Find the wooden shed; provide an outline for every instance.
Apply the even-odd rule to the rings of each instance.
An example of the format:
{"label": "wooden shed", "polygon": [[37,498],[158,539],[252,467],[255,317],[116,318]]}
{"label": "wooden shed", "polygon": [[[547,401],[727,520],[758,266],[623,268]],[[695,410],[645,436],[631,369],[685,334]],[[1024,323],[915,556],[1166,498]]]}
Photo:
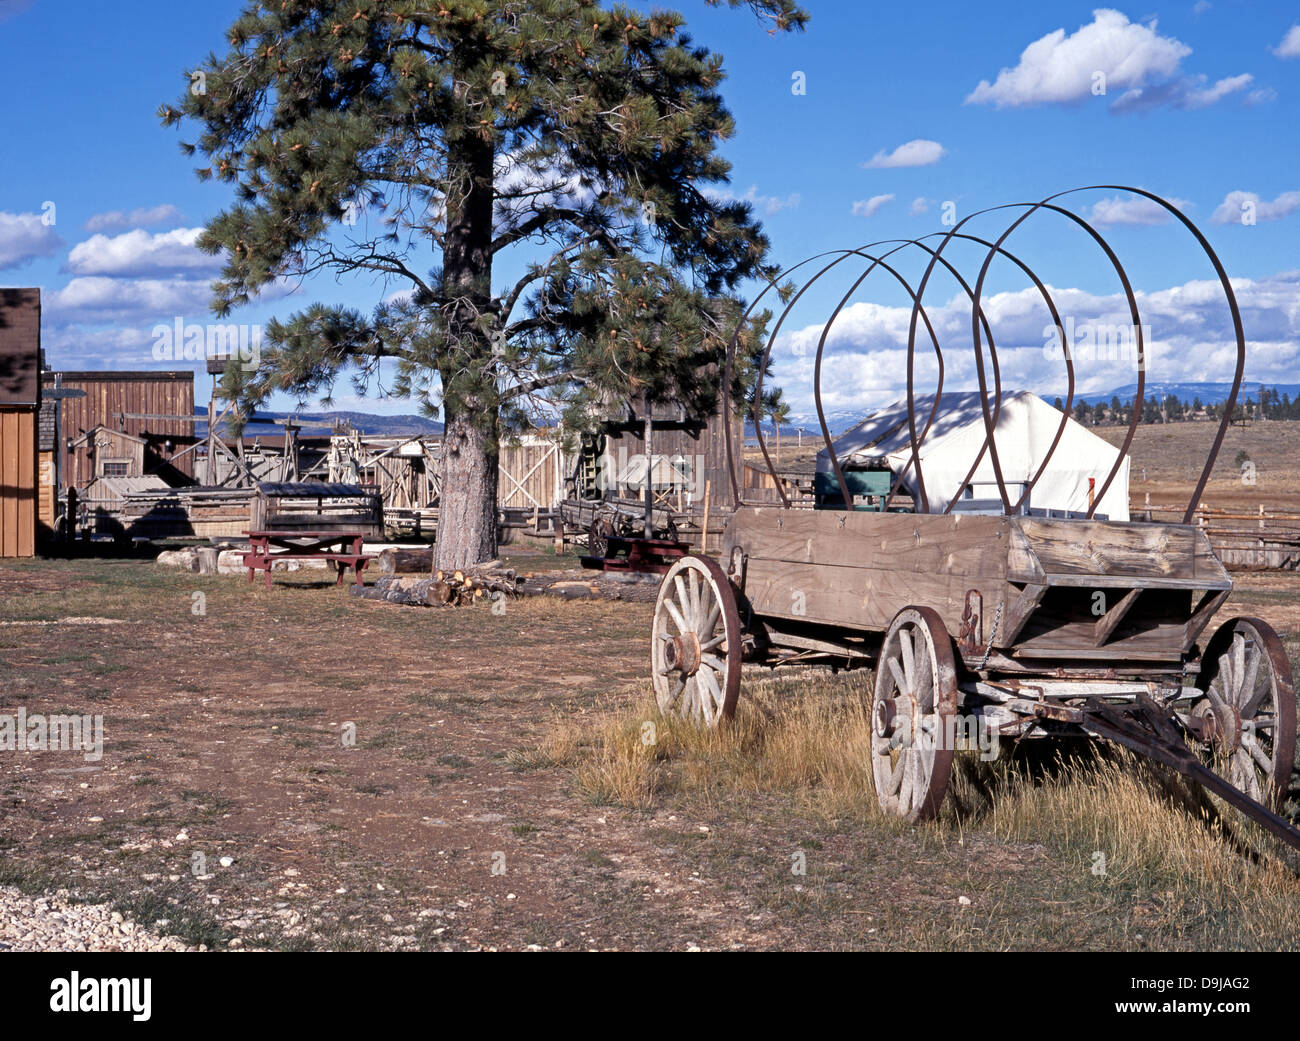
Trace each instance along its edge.
{"label": "wooden shed", "polygon": [[[702,507],[707,494],[714,516],[724,518],[735,505],[727,466],[726,433],[720,408],[706,416],[691,416],[678,404],[625,404],[602,425],[605,490],[614,494],[637,494],[645,479],[646,432],[650,420],[650,451],[653,462],[652,483],[663,503],[688,511]],[[739,414],[733,409],[731,436],[738,467],[745,451]]]}
{"label": "wooden shed", "polygon": [[40,408],[40,290],[33,288],[0,289],[0,557],[29,557],[34,555],[37,535],[37,473],[38,416]]}
{"label": "wooden shed", "polygon": [[66,454],[62,464],[61,484],[85,489],[96,476],[95,464],[88,451],[67,451],[69,444],[100,426],[138,438],[147,446],[143,473],[157,473],[171,484],[191,483],[194,475],[194,452],[184,450],[193,443],[195,431],[194,372],[188,371],[70,371],[44,374],[45,388],[84,392],[83,396],[68,395],[59,401],[58,430]]}
{"label": "wooden shed", "polygon": [[135,477],[144,476],[146,472],[146,441],[142,438],[102,426],[97,426],[87,432],[69,439],[73,457],[84,461],[83,471],[89,476],[76,486],[87,490],[99,477]]}

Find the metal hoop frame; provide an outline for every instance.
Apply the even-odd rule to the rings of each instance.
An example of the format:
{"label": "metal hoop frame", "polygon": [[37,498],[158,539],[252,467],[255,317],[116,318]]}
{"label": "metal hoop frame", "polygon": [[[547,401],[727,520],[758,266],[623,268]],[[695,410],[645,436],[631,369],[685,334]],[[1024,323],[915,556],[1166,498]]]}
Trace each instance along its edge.
{"label": "metal hoop frame", "polygon": [[[936,267],[942,265],[971,300],[971,325],[985,439],[958,491],[968,483],[987,452],[1005,514],[1015,513],[1025,502],[1050,463],[1069,421],[1075,390],[1074,360],[1061,317],[1047,286],[1027,264],[1002,246],[1011,235],[1040,210],[1060,215],[1080,227],[1096,242],[1114,269],[1128,303],[1137,349],[1137,383],[1128,428],[1115,462],[1085,515],[1090,519],[1119,472],[1140,421],[1145,385],[1145,345],[1137,299],[1126,271],[1108,241],[1082,217],[1055,201],[1085,191],[1119,191],[1138,195],[1164,208],[1190,232],[1215,269],[1231,314],[1238,349],[1231,390],[1201,475],[1185,509],[1183,524],[1192,521],[1227,432],[1242,383],[1246,357],[1244,329],[1235,295],[1224,267],[1201,230],[1173,204],[1152,192],[1131,186],[1102,184],[1070,189],[1031,203],[1011,203],[982,209],[966,216],[949,230],[913,239],[880,240],[854,249],[831,250],[816,254],[781,272],[763,288],[742,315],[726,350],[724,386],[730,389],[737,343],[750,317],[767,294],[804,266],[834,256],[792,295],[768,337],[757,375],[752,405],[756,438],[784,508],[792,508],[771,458],[761,429],[763,377],[780,329],[804,293],[839,264],[855,256],[869,262],[832,311],[819,338],[814,365],[814,399],[822,434],[845,503],[851,498],[826,420],[821,393],[822,359],[831,326],[869,275],[879,267],[893,276],[913,301],[907,348],[907,401],[910,459],[891,486],[883,508],[888,509],[909,470],[914,470],[919,511],[930,512],[919,451],[937,415],[943,391],[944,357],[937,335],[924,306],[924,296]],[[1005,256],[1029,278],[1045,302],[1063,347],[1068,387],[1063,418],[1040,465],[1014,504],[1007,490],[994,434],[1002,403],[1001,375],[993,332],[982,304],[985,281],[996,257]],[[918,327],[923,323],[934,349],[939,372],[933,403],[918,435],[916,411],[915,358]],[[943,253],[952,240],[970,241],[989,248],[972,288]],[[1024,210],[993,242],[961,231],[972,219],[1008,209]],[[915,288],[885,259],[909,247],[921,249],[931,258]],[[722,394],[725,444],[734,502],[746,505],[738,478],[731,429],[730,392]],[[995,390],[991,402],[983,352],[986,339]],[[866,251],[882,246],[894,247],[876,255]],[[942,238],[936,249],[924,243],[932,238]],[[950,498],[944,513],[950,512],[955,498]]]}

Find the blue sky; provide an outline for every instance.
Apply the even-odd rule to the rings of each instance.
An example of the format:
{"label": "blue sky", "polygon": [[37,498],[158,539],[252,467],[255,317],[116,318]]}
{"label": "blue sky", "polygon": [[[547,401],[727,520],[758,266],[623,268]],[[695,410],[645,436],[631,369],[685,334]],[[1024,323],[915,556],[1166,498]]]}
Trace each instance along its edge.
{"label": "blue sky", "polygon": [[[722,89],[739,127],[724,151],[735,167],[729,193],[754,201],[781,264],[792,264],[818,251],[941,231],[945,202],[959,218],[984,206],[1038,199],[1066,188],[1099,182],[1137,185],[1175,200],[1205,231],[1237,284],[1251,344],[1249,378],[1300,383],[1300,145],[1300,12],[1294,4],[1221,1],[1110,8],[1084,3],[917,3],[892,5],[807,0],[812,20],[804,35],[769,35],[746,13],[693,2],[679,3],[696,41],[724,54],[729,79]],[[155,110],[185,87],[184,71],[222,43],[238,2],[98,4],[79,0],[0,0],[0,284],[43,287],[47,360],[55,368],[155,368],[151,329],[176,317],[203,324],[212,262],[192,249],[193,235],[229,201],[224,186],[199,182],[176,144],[185,134],[160,128]],[[1112,242],[1137,287],[1153,348],[1149,379],[1226,379],[1231,373],[1230,327],[1208,263],[1182,229],[1116,193],[1093,193],[1072,203]],[[873,274],[828,336],[827,384],[832,408],[846,411],[884,404],[902,387],[900,343],[910,315],[900,288]],[[1041,215],[1007,242],[1050,284],[1061,310],[1082,324],[1123,320],[1114,272],[1081,230]],[[1044,344],[1046,314],[1023,279],[1000,264],[991,271],[986,304],[1011,380],[1050,395],[1064,386]],[[808,413],[811,354],[827,312],[857,273],[827,278],[801,302],[775,347],[776,372],[798,414]],[[323,279],[246,309],[232,320],[256,324],[318,300],[373,305],[385,287]],[[969,381],[969,306],[954,298],[955,284],[938,279],[925,301],[952,354],[951,385]],[[1080,386],[1100,391],[1133,381],[1124,359],[1079,359]],[[341,386],[335,407],[411,411],[409,402],[357,401]],[[983,254],[966,248],[952,254],[973,281]],[[968,230],[996,238],[1009,219],[973,221]],[[1242,202],[1253,205],[1255,223],[1241,222]],[[914,278],[922,268],[912,254],[903,267]]]}

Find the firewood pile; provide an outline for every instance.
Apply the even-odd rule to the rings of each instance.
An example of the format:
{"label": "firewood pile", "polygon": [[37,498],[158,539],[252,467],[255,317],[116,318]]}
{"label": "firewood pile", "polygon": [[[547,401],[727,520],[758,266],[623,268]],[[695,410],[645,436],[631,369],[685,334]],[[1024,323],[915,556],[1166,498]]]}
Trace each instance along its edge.
{"label": "firewood pile", "polygon": [[654,603],[661,576],[655,574],[596,572],[583,569],[517,573],[514,569],[502,567],[498,560],[461,571],[380,574],[373,586],[350,586],[351,594],[362,598],[415,606],[458,606],[479,603],[491,604],[503,597],[544,596],[567,600],[624,600]]}
{"label": "firewood pile", "polygon": [[469,569],[446,572],[439,570],[428,576],[405,574],[387,574],[378,578],[373,587],[353,587],[352,594],[365,598],[409,605],[436,606],[460,606],[522,595],[523,580],[512,568],[503,568],[498,561],[491,561]]}

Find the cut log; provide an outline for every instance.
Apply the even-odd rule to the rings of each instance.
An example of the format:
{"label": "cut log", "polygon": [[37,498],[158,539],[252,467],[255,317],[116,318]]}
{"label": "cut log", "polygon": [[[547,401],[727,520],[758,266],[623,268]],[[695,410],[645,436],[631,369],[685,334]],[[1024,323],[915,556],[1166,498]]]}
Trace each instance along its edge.
{"label": "cut log", "polygon": [[432,567],[433,559],[433,547],[407,549],[391,547],[379,552],[376,565],[380,574],[408,573],[420,573],[428,575]]}

